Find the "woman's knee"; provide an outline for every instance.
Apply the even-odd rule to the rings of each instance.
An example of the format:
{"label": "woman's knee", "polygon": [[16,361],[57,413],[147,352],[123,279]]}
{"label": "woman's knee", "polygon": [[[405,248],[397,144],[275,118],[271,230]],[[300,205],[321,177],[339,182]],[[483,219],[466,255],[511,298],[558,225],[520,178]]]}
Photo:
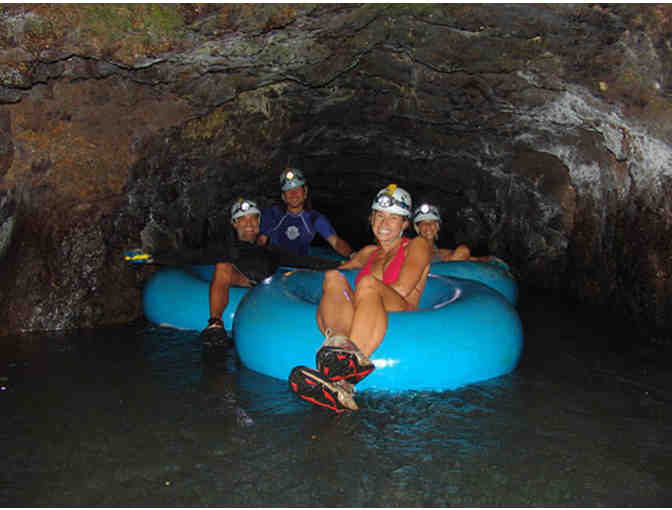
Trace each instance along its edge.
{"label": "woman's knee", "polygon": [[340,271],[331,269],[333,270],[327,270],[324,275],[323,286],[324,290],[331,288],[345,288],[348,284],[347,280],[343,274]]}
{"label": "woman's knee", "polygon": [[357,284],[355,291],[355,297],[361,297],[373,293],[377,294],[381,294],[382,290],[381,287],[382,283],[376,278],[370,274],[362,277]]}

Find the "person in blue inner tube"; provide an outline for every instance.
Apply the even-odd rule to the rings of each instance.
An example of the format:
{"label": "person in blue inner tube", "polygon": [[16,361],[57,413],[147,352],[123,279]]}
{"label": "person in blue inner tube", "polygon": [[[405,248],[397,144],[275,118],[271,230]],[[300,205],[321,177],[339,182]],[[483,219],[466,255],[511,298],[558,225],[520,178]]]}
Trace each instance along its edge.
{"label": "person in blue inner tube", "polygon": [[487,261],[490,257],[476,257],[471,255],[471,251],[467,245],[463,244],[458,245],[455,249],[440,249],[436,244],[439,234],[441,219],[438,207],[428,202],[423,202],[420,206],[415,209],[413,216],[413,225],[415,230],[418,235],[426,239],[432,246],[432,263],[438,262],[459,261],[468,260]]}
{"label": "person in blue inner tube", "polygon": [[275,245],[259,246],[256,243],[259,232],[260,210],[254,201],[240,198],[231,206],[231,223],[236,238],[230,238],[224,243],[218,243],[200,250],[191,250],[184,248],[178,250],[149,254],[140,249],[132,250],[125,255],[128,262],[179,266],[199,264],[215,266],[209,290],[209,306],[210,316],[207,327],[200,333],[200,342],[208,349],[230,345],[231,340],[226,331],[221,318],[229,300],[229,290],[231,286],[250,287],[274,274],[280,266],[285,266],[318,270],[338,268],[341,261],[329,260],[311,256],[290,253]]}
{"label": "person in blue inner tube", "polygon": [[338,235],[333,227],[325,216],[307,206],[308,194],[308,188],[305,177],[299,169],[293,168],[285,168],[280,176],[281,196],[284,203],[284,207],[277,205],[264,209],[261,216],[260,234],[257,243],[263,246],[269,242],[278,246],[288,252],[300,255],[308,255],[310,245],[316,234],[320,234],[336,252],[345,257],[349,257],[353,251],[349,244]]}
{"label": "person in blue inner tube", "polygon": [[410,240],[402,235],[410,225],[412,206],[411,197],[406,190],[392,184],[379,192],[372,203],[369,221],[377,244],[367,245],[337,269],[359,269],[354,290],[340,270],[329,270],[325,273],[321,297],[316,316],[317,325],[326,338],[316,354],[317,370],[304,366],[297,366],[290,372],[289,383],[291,390],[304,400],[339,413],[347,409],[358,410],[354,397],[354,386],[375,369],[369,357],[381,344],[387,329],[389,312],[405,312],[417,309],[429,273],[432,245],[421,235]]}
{"label": "person in blue inner tube", "polygon": [[469,247],[465,244],[460,244],[454,249],[438,248],[436,241],[438,240],[441,223],[439,208],[430,202],[425,201],[415,209],[413,216],[413,225],[415,230],[418,235],[425,238],[432,246],[432,263],[440,262],[461,261],[474,261],[489,262],[500,266],[509,270],[508,264],[502,260],[494,256],[473,256]]}

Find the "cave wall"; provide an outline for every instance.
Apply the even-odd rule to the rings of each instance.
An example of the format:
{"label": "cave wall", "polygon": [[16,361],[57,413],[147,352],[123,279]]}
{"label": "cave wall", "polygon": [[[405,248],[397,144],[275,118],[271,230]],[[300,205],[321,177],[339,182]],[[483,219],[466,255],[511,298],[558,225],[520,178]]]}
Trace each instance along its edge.
{"label": "cave wall", "polygon": [[144,243],[199,243],[206,223],[211,233],[228,228],[228,205],[240,195],[253,196],[265,206],[279,200],[278,173],[287,164],[302,168],[308,175],[312,204],[331,218],[337,230],[357,248],[370,240],[365,220],[372,196],[387,183],[396,182],[410,190],[415,199],[432,198],[440,203],[444,217],[440,240],[447,245],[466,241],[477,254],[493,253],[509,262],[520,282],[565,293],[582,301],[606,304],[645,327],[670,330],[672,320],[668,318],[672,256],[669,233],[672,215],[667,199],[671,184],[670,61],[670,8],[665,5],[481,5],[271,4],[98,6],[14,4],[0,12],[0,333],[101,326],[141,317],[140,289],[153,269],[125,266],[122,252]]}

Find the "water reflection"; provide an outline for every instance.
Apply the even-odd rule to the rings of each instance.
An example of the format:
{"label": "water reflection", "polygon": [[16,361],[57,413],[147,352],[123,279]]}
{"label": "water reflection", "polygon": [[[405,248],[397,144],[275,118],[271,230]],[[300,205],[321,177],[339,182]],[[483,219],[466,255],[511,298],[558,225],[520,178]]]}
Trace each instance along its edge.
{"label": "water reflection", "polygon": [[665,506],[671,499],[672,447],[668,446],[670,401],[650,373],[644,383],[606,363],[568,348],[567,338],[578,333],[586,343],[594,339],[567,320],[534,314],[525,320],[527,351],[516,373],[450,392],[364,392],[358,396],[361,411],[336,416],[302,402],[289,391],[286,383],[241,368],[231,351],[204,358],[195,333],[142,324],[61,335],[41,335],[6,341],[1,349],[0,382],[7,388],[0,396],[6,418],[0,436],[6,464],[0,475],[0,503],[4,506],[618,506]]}

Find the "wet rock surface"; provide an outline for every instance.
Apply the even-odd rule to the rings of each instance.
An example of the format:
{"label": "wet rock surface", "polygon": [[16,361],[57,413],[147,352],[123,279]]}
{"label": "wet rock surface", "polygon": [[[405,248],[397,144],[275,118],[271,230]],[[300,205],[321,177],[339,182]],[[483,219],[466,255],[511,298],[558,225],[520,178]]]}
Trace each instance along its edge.
{"label": "wet rock surface", "polygon": [[243,194],[268,205],[279,200],[278,174],[286,164],[302,168],[308,177],[312,202],[354,247],[370,240],[365,221],[372,195],[392,181],[409,188],[415,199],[432,198],[443,208],[442,244],[468,243],[477,254],[492,253],[510,262],[521,283],[562,292],[584,301],[605,304],[646,327],[669,330],[672,212],[668,204],[672,175],[670,77],[670,7],[663,5],[408,5],[306,4],[150,5],[12,5],[0,12],[0,269],[0,333],[87,327],[129,321],[141,315],[140,291],[152,269],[124,266],[123,251],[161,237],[194,246],[226,230],[228,205]]}

